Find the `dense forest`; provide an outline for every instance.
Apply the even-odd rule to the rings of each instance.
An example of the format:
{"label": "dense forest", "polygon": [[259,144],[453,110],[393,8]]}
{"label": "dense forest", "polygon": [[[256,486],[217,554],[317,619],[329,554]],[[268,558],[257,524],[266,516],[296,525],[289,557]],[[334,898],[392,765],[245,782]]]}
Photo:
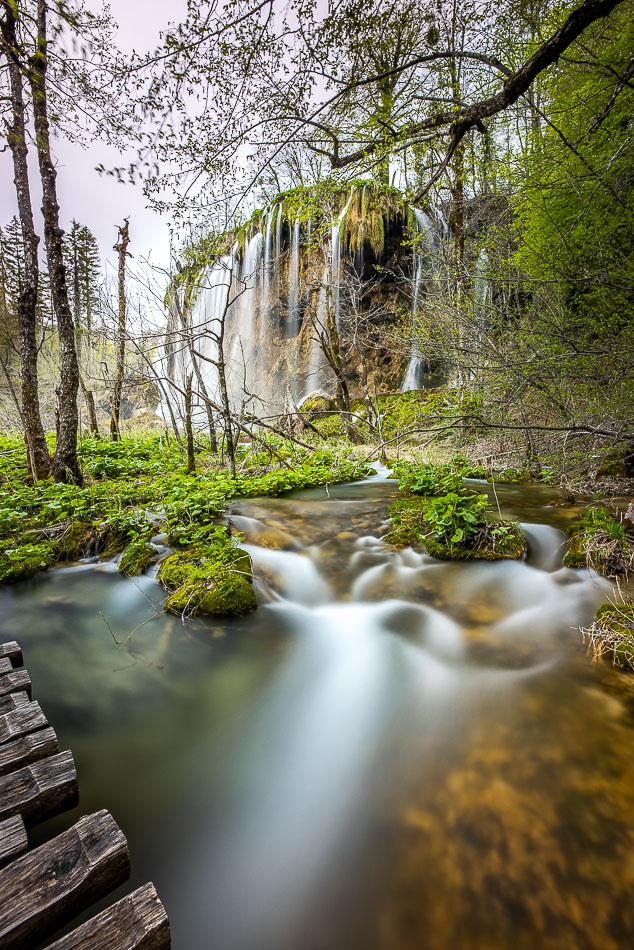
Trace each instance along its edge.
{"label": "dense forest", "polygon": [[[368,630],[421,639],[439,664],[449,663],[450,628],[462,640],[466,667],[528,676],[533,664],[563,662],[560,682],[509,688],[512,721],[531,738],[524,770],[501,701],[494,714],[468,674],[463,693],[475,704],[468,748],[445,736],[455,771],[421,739],[428,720],[399,721],[421,769],[430,766],[430,791],[406,802],[373,877],[369,869],[381,847],[348,843],[336,865],[337,897],[304,870],[333,913],[324,923],[304,893],[291,915],[254,910],[253,926],[230,915],[219,884],[211,902],[227,924],[182,926],[179,946],[258,950],[273,946],[506,950],[509,946],[609,950],[632,942],[632,873],[616,874],[634,798],[634,778],[621,756],[632,734],[634,641],[634,7],[631,0],[396,0],[184,1],[175,5],[156,39],[125,45],[125,11],[82,0],[0,0],[0,110],[7,210],[0,228],[0,579],[10,617],[22,602],[40,619],[40,591],[67,578],[78,632],[106,629],[106,647],[155,670],[183,663],[183,641],[261,636],[294,635],[326,625]],[[135,214],[106,222],[112,241],[104,247],[94,209],[71,199],[73,169],[57,158],[98,144],[104,154],[91,173],[95,189],[114,182],[170,227],[168,259],[138,253]],[[101,604],[108,567],[134,607],[122,627]],[[364,917],[341,878],[347,860],[359,875],[362,900],[378,900],[378,918]],[[232,898],[249,876],[233,850],[225,888]],[[584,728],[588,733],[586,788],[573,765]],[[328,757],[316,724],[319,787],[327,791]],[[563,762],[561,784],[548,791],[547,757]],[[555,714],[567,732],[556,749],[544,736]],[[611,793],[620,811],[598,808],[610,774],[619,776]],[[585,844],[596,852],[596,869],[580,860],[576,883],[571,868]],[[290,885],[282,854],[269,887]],[[291,862],[296,807],[282,836]],[[400,760],[394,767],[400,790],[414,780]],[[439,881],[421,883],[422,866],[433,861]],[[155,625],[160,646],[134,647]],[[90,568],[92,595],[70,572]],[[265,676],[252,655],[247,678]],[[442,887],[456,891],[455,918]],[[444,788],[455,812],[443,810]]]}

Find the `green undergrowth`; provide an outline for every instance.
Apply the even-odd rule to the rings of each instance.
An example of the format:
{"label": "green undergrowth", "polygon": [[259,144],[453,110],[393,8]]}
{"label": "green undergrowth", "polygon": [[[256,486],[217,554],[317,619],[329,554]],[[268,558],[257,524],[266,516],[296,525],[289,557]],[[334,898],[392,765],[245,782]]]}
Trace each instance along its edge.
{"label": "green undergrowth", "polygon": [[437,465],[402,462],[395,464],[395,472],[399,479],[399,490],[405,495],[390,507],[391,526],[385,541],[397,546],[422,544],[429,554],[437,558],[461,560],[519,558],[525,550],[525,539],[518,525],[513,522],[492,519],[487,496],[470,490],[464,479],[468,477],[478,477],[481,473],[463,456],[455,456],[452,464]]}
{"label": "green undergrowth", "polygon": [[525,540],[519,525],[513,522],[493,520],[488,511],[488,497],[481,494],[459,494],[451,492],[438,497],[424,496],[412,496],[397,500],[390,508],[391,527],[384,540],[397,547],[421,544],[431,556],[441,559],[460,560],[483,559],[487,560],[514,559],[521,557],[525,549]]}
{"label": "green undergrowth", "polygon": [[605,576],[617,576],[628,575],[634,566],[634,529],[630,523],[603,507],[592,507],[587,510],[582,517],[573,522],[568,529],[570,540],[569,549],[564,558],[564,566],[579,568],[589,567]]}
{"label": "green undergrowth", "polygon": [[251,560],[249,555],[239,547],[238,538],[231,536],[224,526],[216,526],[208,535],[205,543],[196,545],[184,551],[177,551],[163,561],[159,570],[159,580],[169,592],[165,607],[168,611],[184,616],[202,614],[214,616],[236,616],[251,612],[257,608],[257,598],[254,591]]}
{"label": "green undergrowth", "polygon": [[371,472],[365,465],[328,446],[311,452],[277,437],[258,445],[240,444],[238,455],[239,473],[233,478],[202,442],[198,450],[198,473],[188,476],[177,442],[154,436],[126,438],[117,443],[85,439],[80,449],[86,482],[83,488],[43,481],[33,485],[28,482],[23,446],[19,440],[3,440],[2,448],[12,460],[11,468],[5,461],[0,476],[0,583],[21,579],[55,563],[95,554],[110,556],[132,545],[145,545],[156,531],[167,531],[172,545],[184,547],[205,542],[213,525],[230,499],[239,496],[278,495],[296,489],[356,479]]}

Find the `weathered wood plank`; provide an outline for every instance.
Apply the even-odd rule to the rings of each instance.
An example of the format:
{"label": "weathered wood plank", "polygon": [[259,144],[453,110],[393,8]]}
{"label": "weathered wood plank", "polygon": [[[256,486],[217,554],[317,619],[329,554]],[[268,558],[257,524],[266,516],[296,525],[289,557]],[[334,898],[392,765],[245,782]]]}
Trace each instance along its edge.
{"label": "weathered wood plank", "polygon": [[30,701],[28,694],[24,691],[12,693],[0,697],[0,716],[12,711],[20,707],[28,705]]}
{"label": "weathered wood plank", "polygon": [[21,814],[27,827],[76,805],[78,801],[78,782],[72,754],[67,751],[43,759],[20,769],[0,777],[0,820],[17,814]]}
{"label": "weathered wood plank", "polygon": [[169,950],[171,943],[170,928],[167,915],[153,884],[148,883],[122,899],[66,936],[49,946],[46,950],[116,950]]}
{"label": "weathered wood plank", "polygon": [[15,641],[9,641],[7,642],[0,643],[0,658],[7,658],[11,661],[13,666],[21,666],[23,663],[23,655],[20,645]]}
{"label": "weathered wood plank", "polygon": [[129,853],[125,837],[107,810],[79,819],[71,829],[14,861],[0,872],[0,947],[4,950],[22,950],[38,944],[49,934],[127,879],[129,875]]}
{"label": "weathered wood plank", "polygon": [[0,745],[0,776],[18,770],[31,763],[55,754],[59,752],[59,742],[53,729],[49,727],[19,738],[10,742]]}
{"label": "weathered wood plank", "polygon": [[32,686],[30,677],[26,669],[14,670],[4,675],[0,675],[0,696],[20,691],[26,691],[30,699],[32,692]]}
{"label": "weathered wood plank", "polygon": [[28,842],[24,822],[20,816],[15,816],[0,823],[0,868],[4,867],[6,864],[26,851],[28,847]]}
{"label": "weathered wood plank", "polygon": [[48,723],[38,703],[32,702],[0,715],[0,744],[4,743],[42,728],[46,727]]}
{"label": "weathered wood plank", "polygon": [[14,668],[10,658],[6,657],[0,657],[0,675],[3,675],[12,672]]}

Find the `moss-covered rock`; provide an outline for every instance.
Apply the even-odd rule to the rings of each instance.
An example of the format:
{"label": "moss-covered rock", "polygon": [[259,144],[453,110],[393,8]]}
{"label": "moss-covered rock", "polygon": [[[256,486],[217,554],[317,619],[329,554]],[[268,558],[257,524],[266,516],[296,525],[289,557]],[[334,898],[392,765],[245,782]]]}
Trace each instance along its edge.
{"label": "moss-covered rock", "polygon": [[56,559],[55,551],[50,544],[24,544],[13,547],[7,547],[0,551],[0,585],[28,578],[50,566]]}
{"label": "moss-covered rock", "polygon": [[617,604],[608,602],[598,608],[595,621],[589,628],[581,630],[590,640],[590,645],[595,658],[605,655],[611,656],[615,664],[627,669],[634,671],[634,603]]}
{"label": "moss-covered rock", "polygon": [[245,614],[257,609],[257,599],[252,584],[253,579],[251,559],[248,553],[242,550],[224,528],[218,527],[211,535],[207,544],[176,552],[165,559],[159,570],[158,579],[170,592],[165,605],[168,611],[188,615],[204,614],[215,616],[233,616]]}
{"label": "moss-covered rock", "polygon": [[629,574],[634,564],[634,535],[629,528],[627,522],[615,517],[608,509],[600,507],[594,507],[587,510],[582,517],[576,520],[569,526],[570,544],[563,563],[566,567],[582,568],[589,567],[605,576],[620,576]]}
{"label": "moss-covered rock", "polygon": [[118,565],[119,572],[127,576],[136,576],[145,572],[149,563],[155,558],[157,553],[155,548],[148,542],[142,539],[136,539],[125,547]]}
{"label": "moss-covered rock", "polygon": [[234,572],[217,579],[211,578],[183,584],[168,596],[165,607],[170,612],[181,614],[202,614],[214,616],[235,616],[247,614],[255,610],[258,606],[257,599],[251,582],[243,575]]}
{"label": "moss-covered rock", "polygon": [[[487,520],[482,510],[486,496],[468,496],[463,499],[453,493],[441,498],[410,496],[399,500],[390,507],[391,528],[385,537],[386,542],[397,547],[412,545],[424,547],[431,556],[444,560],[472,560],[476,559],[495,560],[521,558],[526,548],[526,541],[520,526],[513,522]],[[431,516],[446,502],[450,504],[465,504],[460,514],[464,521],[464,528],[457,532],[455,522],[445,531],[437,529],[438,519]],[[477,500],[478,508],[469,505]],[[474,514],[473,519],[468,518],[472,510]]]}
{"label": "moss-covered rock", "polygon": [[306,398],[299,407],[302,412],[310,413],[315,415],[332,412],[336,410],[336,405],[335,400],[325,396],[314,395]]}

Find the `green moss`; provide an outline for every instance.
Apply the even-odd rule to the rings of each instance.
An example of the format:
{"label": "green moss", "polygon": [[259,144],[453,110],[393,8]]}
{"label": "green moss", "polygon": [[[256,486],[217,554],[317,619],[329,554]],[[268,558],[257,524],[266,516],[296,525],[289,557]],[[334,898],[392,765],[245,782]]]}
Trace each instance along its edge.
{"label": "green moss", "polygon": [[182,585],[169,595],[164,608],[170,612],[189,615],[200,614],[215,616],[240,616],[254,611],[258,607],[257,599],[252,585],[247,578],[237,573],[217,579],[202,580]]}
{"label": "green moss", "polygon": [[339,414],[332,414],[315,420],[313,423],[320,433],[327,438],[334,437],[341,437],[345,436],[345,426]]}
{"label": "green moss", "polygon": [[252,586],[252,568],[250,556],[240,548],[223,527],[217,527],[207,544],[172,554],[163,562],[157,577],[170,592],[165,605],[167,611],[189,615],[202,614],[218,616],[239,615],[251,612],[257,608],[257,599]]}
{"label": "green moss", "polygon": [[24,544],[13,547],[5,547],[0,553],[0,584],[8,583],[28,578],[50,566],[56,559],[53,547],[49,544]]}
{"label": "green moss", "polygon": [[336,404],[334,400],[326,397],[318,396],[310,396],[302,402],[300,408],[302,412],[307,412],[316,414],[331,413],[336,409]]}
{"label": "green moss", "polygon": [[135,576],[143,574],[151,560],[156,556],[156,550],[151,544],[142,539],[137,539],[125,547],[121,558],[118,565],[119,572],[128,576]]}

